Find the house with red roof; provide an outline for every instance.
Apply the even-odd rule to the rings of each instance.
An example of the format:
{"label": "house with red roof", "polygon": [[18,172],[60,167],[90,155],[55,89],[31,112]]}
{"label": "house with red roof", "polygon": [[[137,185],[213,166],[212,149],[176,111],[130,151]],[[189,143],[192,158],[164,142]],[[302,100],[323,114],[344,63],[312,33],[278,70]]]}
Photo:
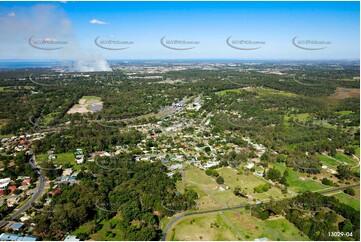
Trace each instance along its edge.
{"label": "house with red roof", "polygon": [[60,189],[58,189],[54,191],[53,195],[59,195],[61,193]]}
{"label": "house with red roof", "polygon": [[23,145],[27,143],[27,140],[24,140],[24,139],[20,141],[20,145],[21,144]]}
{"label": "house with red roof", "polygon": [[17,188],[15,185],[13,185],[9,187],[9,189],[10,193],[14,192]]}
{"label": "house with red roof", "polygon": [[31,178],[26,178],[28,179],[24,179],[21,184],[23,185],[21,186],[23,186],[27,185],[31,183]]}

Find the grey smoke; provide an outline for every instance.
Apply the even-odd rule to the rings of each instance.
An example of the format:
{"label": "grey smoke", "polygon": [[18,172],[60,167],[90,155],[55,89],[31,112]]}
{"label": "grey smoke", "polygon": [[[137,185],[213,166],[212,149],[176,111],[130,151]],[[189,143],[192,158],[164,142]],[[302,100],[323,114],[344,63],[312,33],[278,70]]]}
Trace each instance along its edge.
{"label": "grey smoke", "polygon": [[112,71],[112,70],[106,60],[102,59],[95,58],[91,59],[92,58],[86,58],[88,59],[77,60],[74,67],[76,71],[81,72],[91,72],[108,71]]}
{"label": "grey smoke", "polygon": [[[71,21],[64,10],[58,4],[36,4],[29,7],[16,7],[8,10],[12,13],[11,16],[4,16],[0,17],[0,59],[71,59],[75,61],[74,70],[80,72],[103,71],[111,71],[110,66],[101,54],[94,53],[95,50],[89,50],[85,49],[79,44],[74,35]],[[30,37],[37,39],[51,39],[69,42],[63,49],[51,51],[41,50],[31,47],[28,42]],[[90,55],[89,52],[93,52],[94,54]]]}

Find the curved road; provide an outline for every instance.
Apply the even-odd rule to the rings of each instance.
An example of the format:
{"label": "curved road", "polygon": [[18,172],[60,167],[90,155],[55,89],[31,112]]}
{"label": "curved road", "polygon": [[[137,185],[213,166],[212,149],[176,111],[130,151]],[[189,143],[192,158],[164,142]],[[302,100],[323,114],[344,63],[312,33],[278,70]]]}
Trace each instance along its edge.
{"label": "curved road", "polygon": [[31,198],[24,204],[19,208],[18,208],[11,214],[6,217],[9,220],[4,220],[0,221],[0,228],[4,226],[10,221],[14,219],[20,215],[24,212],[30,207],[31,207],[31,204],[37,200],[43,191],[45,186],[45,178],[43,174],[41,173],[40,168],[39,170],[34,162],[33,156],[30,160],[30,163],[33,169],[36,170],[36,171],[39,176],[39,185],[37,190],[33,193]]}
{"label": "curved road", "polygon": [[[165,229],[162,237],[162,241],[166,241],[167,234],[169,230],[175,222],[186,217],[194,215],[211,213],[216,212],[230,210],[232,210],[246,207],[246,205],[240,205],[242,206],[237,206],[230,208],[229,207],[225,208],[216,209],[210,210],[201,211],[197,212],[193,212],[177,216],[170,221],[167,225]],[[348,188],[358,187],[361,185],[359,184],[354,184],[356,185],[352,185],[343,187],[334,188],[324,191],[318,193],[323,194],[325,194],[330,193],[341,190],[344,190]],[[258,206],[262,204],[260,204],[252,204],[249,206]]]}

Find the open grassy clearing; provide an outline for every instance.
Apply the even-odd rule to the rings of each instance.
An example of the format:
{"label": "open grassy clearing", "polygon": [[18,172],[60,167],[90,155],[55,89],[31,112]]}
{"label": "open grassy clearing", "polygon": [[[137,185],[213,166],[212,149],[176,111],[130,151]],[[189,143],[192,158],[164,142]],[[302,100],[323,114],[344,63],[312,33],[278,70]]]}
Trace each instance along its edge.
{"label": "open grassy clearing", "polygon": [[[120,214],[117,214],[116,216],[111,219],[106,221],[102,221],[100,224],[104,225],[103,226],[100,230],[95,233],[90,235],[90,239],[92,240],[99,241],[119,241],[124,240],[124,233],[121,229],[117,227],[117,225],[121,220],[122,219]],[[92,228],[95,226],[93,221],[86,223],[79,227],[79,228],[70,234],[74,235],[78,235],[82,233],[90,233]]]}
{"label": "open grassy clearing", "polygon": [[281,171],[283,173],[287,170],[288,172],[287,181],[289,185],[288,189],[295,192],[299,192],[312,191],[319,190],[327,188],[331,188],[328,186],[326,186],[322,184],[316,180],[313,180],[312,177],[314,176],[318,177],[318,181],[319,180],[324,177],[331,179],[331,175],[327,173],[323,173],[315,175],[311,175],[311,177],[307,177],[308,174],[304,173],[301,173],[297,172],[290,168],[287,168],[285,163],[273,163],[272,166],[277,169]]}
{"label": "open grassy clearing", "polygon": [[216,92],[217,95],[225,95],[228,93],[238,93],[242,91],[242,90],[249,91],[253,91],[259,94],[260,95],[282,95],[286,96],[291,97],[297,96],[297,94],[292,93],[269,88],[259,87],[255,87],[257,88],[247,88],[229,89]]}
{"label": "open grassy clearing", "polygon": [[31,90],[35,88],[35,86],[23,86],[19,87],[15,86],[1,86],[0,88],[0,92],[9,92],[16,91],[18,89],[22,89],[22,90],[26,89],[27,90]]}
{"label": "open grassy clearing", "polygon": [[299,192],[312,191],[321,190],[327,188],[331,188],[328,186],[326,186],[307,177],[307,174],[298,173],[293,170],[288,168],[287,170],[288,172],[287,181],[289,184],[289,189],[296,192],[301,193]]}
{"label": "open grassy clearing", "polygon": [[101,98],[96,96],[83,96],[82,99],[91,100],[101,100]]}
{"label": "open grassy clearing", "polygon": [[198,198],[196,201],[197,204],[195,209],[198,210],[207,210],[216,208],[220,208],[221,206],[215,202],[212,198],[208,196],[206,192],[197,186],[190,183],[182,182],[184,181],[181,181],[177,182],[177,190],[181,192],[182,194],[184,191],[185,186],[186,188],[194,190],[198,194]]}
{"label": "open grassy clearing", "polygon": [[176,223],[173,227],[169,232],[167,236],[167,240],[184,240],[188,241],[193,240],[204,240],[208,241],[231,240],[238,240],[236,236],[232,233],[230,228],[227,225],[219,213],[211,213],[204,215],[196,215],[189,217],[183,219]]}
{"label": "open grassy clearing", "polygon": [[353,98],[359,98],[360,96],[360,89],[358,88],[349,88],[337,87],[336,92],[330,95],[329,98],[332,99],[336,99]]}
{"label": "open grassy clearing", "polygon": [[352,111],[340,111],[335,113],[341,116],[349,115],[355,113]]}
{"label": "open grassy clearing", "polygon": [[[77,164],[75,160],[74,154],[70,152],[66,153],[62,153],[56,154],[57,158],[52,160],[55,165],[60,165],[65,166],[63,165],[69,164],[74,166],[78,165]],[[49,155],[47,154],[41,154],[36,156],[36,160],[39,165],[44,162],[49,161],[49,158],[48,160]]]}
{"label": "open grassy clearing", "polygon": [[[0,119],[0,128],[5,127],[3,126],[7,125],[10,120],[11,119]],[[3,138],[6,138],[1,136],[0,135],[1,140]],[[10,134],[9,137],[11,137]]]}
{"label": "open grassy clearing", "polygon": [[350,165],[357,165],[358,162],[349,156],[346,155],[339,152],[337,152],[337,154],[333,157],[336,159],[342,162],[344,162]]}
{"label": "open grassy clearing", "polygon": [[[243,171],[242,174],[238,174],[236,170],[229,167],[225,167],[217,170],[220,175],[224,177],[225,183],[221,185],[217,184],[214,178],[206,175],[205,172],[189,165],[185,172],[185,182],[178,182],[177,187],[180,192],[184,191],[184,186],[191,188],[199,194],[199,199],[197,200],[198,210],[205,210],[223,207],[227,204],[232,207],[240,204],[253,203],[256,201],[268,201],[271,197],[275,199],[283,199],[289,196],[288,194],[283,194],[279,188],[273,186],[269,191],[262,193],[255,193],[253,190],[254,187],[268,183],[264,179],[256,176],[250,171]],[[238,197],[234,195],[233,191],[236,186],[238,186],[245,190],[249,196],[249,198]],[[230,188],[223,191],[219,189],[220,186],[224,188],[228,187]]]}
{"label": "open grassy clearing", "polygon": [[245,90],[254,91],[261,95],[285,95],[283,96],[294,97],[299,95],[290,92],[282,91],[274,89],[261,87],[255,87],[257,88],[253,88],[247,89]]}
{"label": "open grassy clearing", "polygon": [[274,240],[272,241],[281,240],[306,240],[309,238],[307,236],[302,234],[295,226],[286,219],[282,217],[273,218],[263,221],[252,216],[249,211],[239,212],[234,211],[226,211],[224,212],[227,218],[237,227],[239,232],[248,240],[254,240],[257,238],[263,238],[265,237],[269,240]]}
{"label": "open grassy clearing", "polygon": [[39,125],[50,125],[51,123],[52,122],[56,120],[57,118],[58,120],[61,113],[59,112],[53,112],[51,113],[50,113],[41,117],[41,119],[39,121]]}
{"label": "open grassy clearing", "polygon": [[[229,186],[233,194],[234,187],[238,186],[245,190],[252,198],[259,200],[268,200],[271,196],[275,199],[281,199],[286,197],[282,194],[281,190],[273,186],[269,191],[262,193],[254,193],[253,188],[259,185],[268,183],[265,180],[255,175],[251,171],[247,171],[248,176],[245,171],[242,171],[243,174],[239,175],[236,170],[230,167],[225,167],[218,170],[219,174],[224,178],[226,186]],[[252,202],[248,200],[240,198],[239,200],[245,200],[242,202]]]}
{"label": "open grassy clearing", "polygon": [[360,200],[356,199],[358,198],[357,195],[353,196],[348,195],[343,192],[339,192],[339,193],[332,195],[335,197],[342,203],[343,203],[352,207],[359,211],[360,211]]}
{"label": "open grassy clearing", "polygon": [[[199,169],[189,165],[185,172],[185,183],[189,186],[195,186],[199,188],[203,193],[211,196],[221,203],[225,204],[228,199],[235,196],[234,195],[233,193],[230,188],[229,190],[221,191],[217,188],[219,186],[216,182],[212,177],[206,175],[204,171],[200,170]],[[217,204],[217,208],[221,206],[221,204]],[[223,185],[224,188],[227,185]],[[210,203],[211,206],[214,203]]]}
{"label": "open grassy clearing", "polygon": [[341,164],[342,163],[336,160],[320,154],[317,154],[318,157],[321,161],[322,162],[328,166],[331,166],[332,168],[336,168],[337,166]]}
{"label": "open grassy clearing", "polygon": [[227,94],[228,93],[240,93],[240,89],[226,89],[228,90],[224,90],[216,92],[216,94],[222,96]]}

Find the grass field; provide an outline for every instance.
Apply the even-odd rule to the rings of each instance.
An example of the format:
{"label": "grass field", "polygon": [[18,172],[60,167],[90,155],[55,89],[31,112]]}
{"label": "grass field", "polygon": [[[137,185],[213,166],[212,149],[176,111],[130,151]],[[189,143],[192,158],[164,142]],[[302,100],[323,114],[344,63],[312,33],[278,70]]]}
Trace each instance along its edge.
{"label": "grass field", "polygon": [[340,202],[350,206],[354,208],[359,211],[360,211],[360,200],[357,199],[357,196],[350,196],[342,192],[341,192],[334,195],[333,196],[337,198]]}
{"label": "grass field", "polygon": [[185,218],[180,221],[174,225],[172,229],[168,232],[167,239],[173,241],[177,240],[181,241],[198,240],[234,240],[238,240],[236,236],[232,233],[230,228],[227,225],[219,213],[210,213],[212,214],[201,215],[197,215]]}
{"label": "grass field", "polygon": [[333,157],[336,159],[342,162],[344,162],[350,165],[356,165],[357,163],[357,161],[352,158],[351,157],[346,155],[339,152],[337,152],[337,154]]}
{"label": "grass field", "polygon": [[294,97],[298,95],[290,92],[289,92],[277,90],[269,88],[251,88],[253,89],[248,89],[246,90],[254,91],[261,95],[282,95],[290,97]]}
{"label": "grass field", "polygon": [[[121,221],[121,217],[118,213],[116,216],[111,219],[106,221],[101,221],[103,222],[99,223],[103,225],[102,229],[101,229],[95,233],[90,235],[90,239],[92,240],[99,241],[120,241],[124,240],[124,232],[116,226]],[[75,235],[77,235],[83,233],[90,233],[91,229],[94,225],[93,221],[86,223],[70,234]]]}
{"label": "grass field", "polygon": [[354,98],[359,98],[360,96],[360,89],[358,88],[349,88],[337,87],[336,92],[330,95],[329,98],[332,99],[341,99],[353,97]]}
{"label": "grass field", "polygon": [[297,114],[290,116],[293,117],[294,120],[298,120],[303,122],[308,121],[306,120],[310,117],[309,113],[299,113],[301,114]]}
{"label": "grass field", "polygon": [[238,93],[242,91],[243,90],[256,92],[261,95],[282,95],[290,97],[295,96],[297,96],[297,94],[292,93],[284,91],[277,90],[269,88],[252,88],[248,89],[230,89],[219,91],[215,94],[222,95],[224,95],[231,92],[236,93]]}
{"label": "grass field", "polygon": [[[10,120],[11,119],[0,119],[0,128],[1,128],[7,125]],[[0,136],[1,140],[3,138],[8,138],[6,136],[4,137]]]}
{"label": "grass field", "polygon": [[291,240],[291,241],[298,240],[308,240],[307,236],[302,234],[295,226],[286,219],[282,217],[274,219],[271,218],[267,220],[263,221],[258,219],[254,217],[248,212],[244,212],[226,211],[225,214],[228,219],[232,222],[245,239],[250,240],[254,240],[257,238],[263,238],[265,237],[269,240],[274,240],[272,241],[280,240],[284,241]]}
{"label": "grass field", "polygon": [[[62,153],[56,154],[57,158],[53,160],[53,163],[57,165],[63,165],[70,164],[75,166],[77,164],[75,160],[74,154],[70,152],[66,153]],[[41,165],[42,162],[48,161],[48,154],[39,154],[41,155],[37,155],[36,158],[37,163]]]}
{"label": "grass field", "polygon": [[328,187],[312,179],[313,176],[309,178],[307,175],[302,173],[296,172],[292,169],[286,167],[285,163],[275,163],[271,165],[277,169],[281,171],[282,173],[287,170],[288,171],[288,175],[287,180],[289,184],[289,189],[295,192],[299,192],[312,191],[323,189]]}
{"label": "grass field", "polygon": [[101,100],[101,98],[96,96],[83,96],[82,99],[91,100]]}
{"label": "grass field", "polygon": [[263,179],[259,177],[258,177],[251,172],[250,171],[248,175],[246,175],[244,171],[242,175],[237,174],[237,171],[229,167],[225,167],[219,170],[219,174],[224,177],[225,183],[225,185],[229,186],[231,191],[237,186],[239,186],[247,192],[247,194],[258,200],[266,200],[272,197],[276,199],[281,198],[285,198],[285,197],[280,190],[280,189],[273,187],[268,191],[263,193],[255,193],[253,192],[253,188],[259,185],[268,183]]}
{"label": "grass field", "polygon": [[41,120],[39,121],[39,125],[48,125],[53,121],[59,118],[60,112],[54,112],[50,113],[41,117]]}
{"label": "grass field", "polygon": [[17,89],[22,88],[20,89],[25,89],[30,90],[35,88],[35,86],[23,86],[19,87],[13,86],[3,86],[1,87],[0,88],[0,92],[8,92],[15,91]]}
{"label": "grass field", "polygon": [[289,184],[289,189],[290,189],[295,192],[315,191],[318,190],[324,189],[329,187],[315,181],[310,178],[308,178],[306,174],[299,173],[294,171],[293,170],[288,168],[288,174],[287,180]]}
{"label": "grass field", "polygon": [[222,96],[227,94],[228,93],[239,93],[240,91],[240,89],[226,89],[228,90],[224,90],[216,92],[216,94]]}
{"label": "grass field", "polygon": [[[177,189],[181,192],[183,192],[185,187],[191,188],[197,192],[200,198],[197,200],[198,210],[205,210],[225,207],[227,203],[230,206],[249,203],[255,203],[256,200],[261,201],[268,201],[271,197],[275,199],[281,199],[286,198],[289,194],[283,194],[279,188],[273,187],[266,192],[260,193],[254,193],[253,188],[259,185],[268,183],[264,179],[256,176],[251,172],[240,174],[239,175],[235,169],[229,167],[225,167],[217,170],[220,175],[224,178],[225,182],[221,185],[217,184],[214,178],[206,175],[204,171],[198,169],[192,166],[188,166],[185,171],[185,182],[184,180],[177,183]],[[246,191],[250,198],[238,197],[234,195],[233,190],[237,185]],[[220,185],[224,188],[229,187],[229,189],[222,191],[218,188]]]}
{"label": "grass field", "polygon": [[337,114],[341,116],[353,114],[355,112],[351,111],[340,111],[335,113],[337,113]]}
{"label": "grass field", "polygon": [[335,168],[342,163],[340,162],[339,162],[336,160],[330,158],[326,156],[319,154],[317,155],[320,160],[324,163],[329,166],[333,166],[331,167]]}

